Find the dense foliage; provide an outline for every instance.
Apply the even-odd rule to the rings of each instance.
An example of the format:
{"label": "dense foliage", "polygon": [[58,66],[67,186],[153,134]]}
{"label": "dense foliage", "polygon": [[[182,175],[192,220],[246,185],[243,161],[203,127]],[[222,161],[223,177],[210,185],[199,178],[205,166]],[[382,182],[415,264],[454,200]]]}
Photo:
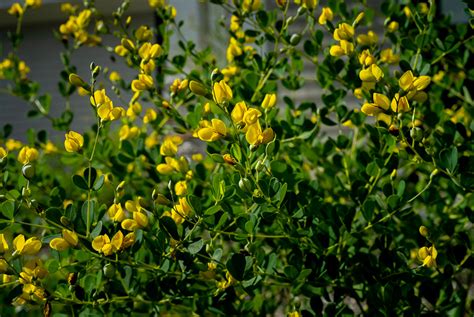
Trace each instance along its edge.
{"label": "dense foliage", "polygon": [[[6,84],[5,92],[22,99],[32,107],[28,115],[48,118],[53,128],[64,133],[64,144],[54,144],[45,131],[30,132],[25,143],[9,137],[13,127],[5,122],[0,137],[0,314],[60,316],[185,315],[259,316],[413,315],[466,316],[474,314],[473,275],[474,104],[468,88],[473,86],[474,71],[470,67],[473,46],[472,24],[451,24],[434,2],[384,0],[380,8],[369,8],[364,1],[329,0],[324,7],[315,0],[277,0],[271,9],[258,0],[210,1],[229,14],[221,25],[229,40],[224,59],[186,39],[186,27],[173,7],[162,0],[148,0],[159,24],[132,28],[126,0],[108,19],[87,0],[82,6],[63,3],[62,10],[68,17],[54,34],[64,46],[59,86],[65,111],[58,118],[50,115],[51,96],[39,93],[40,83],[28,79],[29,67],[21,60],[22,22],[42,1],[28,0],[13,5],[8,12],[17,17],[17,28],[9,33],[12,49],[0,64],[0,77]],[[71,64],[71,57],[80,46],[98,46],[137,75],[130,83],[110,66],[91,63],[89,76]],[[96,123],[84,131],[71,131],[70,97],[78,92]],[[321,100],[298,101],[303,94],[289,92],[320,88],[323,92]],[[179,51],[170,51],[172,34],[179,34]],[[102,38],[109,34],[116,38],[114,48],[103,43]],[[304,69],[314,65],[312,78],[303,78]],[[164,76],[177,78],[168,88]]]}

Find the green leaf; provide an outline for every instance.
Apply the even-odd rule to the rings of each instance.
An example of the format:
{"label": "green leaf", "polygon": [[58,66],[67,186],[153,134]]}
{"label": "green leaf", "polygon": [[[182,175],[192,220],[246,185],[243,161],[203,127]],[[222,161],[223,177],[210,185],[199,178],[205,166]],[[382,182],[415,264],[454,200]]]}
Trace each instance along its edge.
{"label": "green leaf", "polygon": [[215,205],[209,208],[205,211],[204,215],[208,216],[213,215],[219,211],[221,210],[221,209],[220,205]]}
{"label": "green leaf", "polygon": [[380,169],[376,163],[377,162],[372,162],[368,164],[366,168],[366,172],[369,176],[374,177],[376,177],[380,170]]}
{"label": "green leaf", "polygon": [[[92,188],[92,187],[95,182],[97,176],[97,172],[95,168],[91,167],[85,169],[83,175],[84,175],[84,179],[87,185],[87,189]],[[90,183],[90,187],[89,185]]]}
{"label": "green leaf", "polygon": [[[96,202],[93,200],[86,200],[82,206],[81,213],[83,222],[87,225],[86,226],[90,227],[94,220],[95,213],[96,209]],[[89,218],[87,217],[88,211],[89,213]],[[89,219],[89,225],[86,220]]]}
{"label": "green leaf", "polygon": [[79,188],[84,190],[88,190],[89,188],[87,183],[85,179],[79,175],[73,175],[72,180],[75,185]]}
{"label": "green leaf", "polygon": [[46,210],[45,213],[46,218],[51,221],[58,224],[61,224],[61,217],[63,216],[62,211],[62,210],[56,207],[51,207]]}
{"label": "green leaf", "polygon": [[363,217],[369,222],[372,220],[375,208],[375,201],[371,198],[373,197],[369,197],[364,203],[361,209]]}
{"label": "green leaf", "polygon": [[177,226],[173,219],[167,216],[164,216],[159,219],[160,228],[161,227],[163,231],[164,231],[175,240],[180,240],[180,235],[179,237]]}
{"label": "green leaf", "polygon": [[236,280],[241,281],[242,281],[244,277],[246,264],[246,260],[244,255],[239,253],[234,253],[226,263],[226,267],[229,272]]}
{"label": "green leaf", "polygon": [[456,167],[458,162],[458,153],[457,148],[453,146],[447,149],[442,150],[440,154],[440,162],[442,167],[446,168],[447,172],[454,173]]}
{"label": "green leaf", "polygon": [[0,205],[0,212],[8,219],[12,219],[14,215],[15,207],[15,202],[10,200],[7,200]]}
{"label": "green leaf", "polygon": [[202,239],[201,239],[197,241],[192,243],[188,246],[188,250],[191,254],[195,254],[199,252],[203,247],[204,244]]}
{"label": "green leaf", "polygon": [[105,179],[104,175],[101,175],[98,179],[94,184],[92,188],[95,191],[99,191],[102,187],[104,183]]}

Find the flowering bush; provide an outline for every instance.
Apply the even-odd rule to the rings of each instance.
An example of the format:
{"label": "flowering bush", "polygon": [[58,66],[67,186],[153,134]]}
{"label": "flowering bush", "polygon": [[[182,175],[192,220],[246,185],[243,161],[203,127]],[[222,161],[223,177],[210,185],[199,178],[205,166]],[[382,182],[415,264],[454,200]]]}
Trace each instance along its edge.
{"label": "flowering bush", "polygon": [[[8,12],[18,18],[17,29],[9,34],[13,49],[0,64],[0,78],[7,82],[7,92],[32,105],[30,114],[50,119],[53,128],[64,133],[64,144],[54,144],[42,130],[25,143],[9,138],[12,127],[6,123],[0,135],[0,283],[1,314],[94,316],[101,315],[274,315],[303,316],[324,315],[438,315],[463,316],[473,315],[473,262],[474,105],[468,88],[474,77],[469,61],[473,46],[471,24],[452,25],[440,12],[434,1],[420,2],[385,0],[380,8],[368,8],[365,2],[328,1],[327,6],[318,5],[317,0],[277,0],[273,8],[266,8],[260,0],[211,1],[229,13],[230,22],[225,24],[229,40],[224,60],[217,57],[208,49],[198,50],[192,41],[179,41],[179,51],[170,51],[171,34],[184,28],[175,9],[163,0],[148,0],[160,23],[156,27],[143,25],[133,29],[125,0],[108,20],[87,0],[83,6],[62,4],[67,19],[55,33],[64,46],[59,87],[66,108],[58,118],[49,115],[51,96],[39,94],[39,84],[28,78],[29,67],[19,57],[22,20],[42,1],[30,0],[12,5]],[[80,76],[69,60],[80,46],[100,46],[115,56],[117,63],[126,63],[137,76],[130,83],[115,71],[91,62],[89,77]],[[84,132],[69,129],[74,116],[69,107],[69,98],[76,92],[83,96],[83,107],[89,106],[96,123]],[[323,100],[298,102],[289,92],[321,87]],[[316,72],[311,79],[301,76],[305,65],[315,65]],[[114,48],[102,43],[102,37],[110,33],[116,38]],[[164,83],[165,73],[177,77],[169,88]],[[382,14],[383,29],[374,26],[376,15]]]}

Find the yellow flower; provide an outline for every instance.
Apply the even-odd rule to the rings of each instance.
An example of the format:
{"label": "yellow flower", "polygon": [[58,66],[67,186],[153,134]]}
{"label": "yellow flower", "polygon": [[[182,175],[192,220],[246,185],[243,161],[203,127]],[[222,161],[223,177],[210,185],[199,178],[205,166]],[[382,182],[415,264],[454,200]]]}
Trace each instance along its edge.
{"label": "yellow flower", "polygon": [[436,267],[436,260],[438,253],[434,245],[430,246],[432,247],[424,247],[420,248],[418,252],[418,256],[421,261],[423,261],[423,266],[430,267],[428,268],[435,267]]}
{"label": "yellow flower", "polygon": [[369,50],[365,50],[359,55],[358,59],[360,64],[366,66],[366,67],[371,65],[374,64],[376,60],[375,59],[373,55],[371,54]]}
{"label": "yellow flower", "polygon": [[24,10],[22,6],[18,3],[13,3],[11,7],[8,10],[8,14],[13,15],[20,16],[24,14]]}
{"label": "yellow flower", "polygon": [[34,161],[38,159],[39,154],[38,150],[35,149],[28,146],[24,146],[20,151],[18,155],[18,161],[23,164],[26,164]]}
{"label": "yellow flower", "polygon": [[243,0],[242,7],[242,8],[244,11],[245,12],[250,12],[258,10],[260,6],[260,0]]}
{"label": "yellow flower", "polygon": [[165,5],[165,0],[148,0],[149,6],[153,8],[163,8]]}
{"label": "yellow flower", "polygon": [[406,91],[410,90],[412,87],[413,82],[415,77],[414,76],[411,70],[409,70],[402,75],[399,80],[399,87]]}
{"label": "yellow flower", "polygon": [[262,131],[261,127],[258,121],[256,123],[249,126],[248,126],[246,134],[246,139],[248,143],[252,145],[257,146],[261,144],[265,144],[270,142],[274,139],[275,135],[272,129],[273,128],[266,128],[266,129]]}
{"label": "yellow flower", "polygon": [[65,250],[69,248],[70,246],[70,244],[63,238],[55,238],[51,240],[49,244],[51,248],[60,252]]}
{"label": "yellow flower", "polygon": [[30,6],[36,8],[40,7],[42,3],[42,0],[26,0],[25,2],[27,6]]}
{"label": "yellow flower", "polygon": [[187,183],[184,181],[180,181],[176,183],[174,188],[176,196],[183,196],[187,195],[188,192],[187,187]]}
{"label": "yellow flower", "polygon": [[242,102],[238,102],[234,107],[231,113],[231,117],[232,121],[236,124],[240,124],[243,120],[244,115],[247,110],[247,107],[244,101],[240,101]]}
{"label": "yellow flower", "polygon": [[334,17],[333,12],[330,7],[324,7],[323,9],[322,7],[322,12],[318,19],[318,23],[321,25],[325,25],[327,22],[328,21],[332,21]]}
{"label": "yellow flower", "polygon": [[410,110],[410,108],[408,100],[406,96],[400,97],[398,93],[397,92],[391,102],[391,108],[393,112],[406,112]]}
{"label": "yellow flower", "polygon": [[388,110],[390,107],[390,100],[385,95],[377,93],[373,93],[373,103],[366,103],[362,106],[361,111],[365,114],[370,116],[374,116],[379,114],[385,110]]}
{"label": "yellow flower", "polygon": [[227,133],[227,129],[223,121],[219,119],[212,119],[210,124],[208,121],[201,121],[201,123],[205,126],[197,131],[198,138],[202,140],[208,142],[216,141],[222,137],[225,137]]}
{"label": "yellow flower", "polygon": [[154,147],[159,144],[158,132],[154,131],[152,133],[145,138],[145,147],[148,149],[150,149]]}
{"label": "yellow flower", "polygon": [[126,219],[122,221],[121,225],[123,229],[129,231],[133,231],[137,229],[145,228],[148,224],[148,218],[146,214],[140,211],[134,211],[133,214],[133,219]]}
{"label": "yellow flower", "polygon": [[127,117],[133,120],[139,115],[140,115],[142,110],[142,106],[137,102],[130,104],[129,107],[126,112]]}
{"label": "yellow flower", "polygon": [[235,57],[239,56],[243,54],[242,45],[239,41],[232,37],[231,36],[226,52],[226,56],[227,60],[229,63],[233,61]]}
{"label": "yellow flower", "polygon": [[78,238],[77,234],[73,231],[67,229],[63,229],[62,231],[62,235],[65,240],[72,246],[77,246],[78,242]]}
{"label": "yellow flower", "polygon": [[133,91],[135,92],[139,92],[153,88],[154,84],[153,78],[149,75],[145,74],[139,74],[138,79],[133,80],[131,86]]}
{"label": "yellow flower", "polygon": [[69,131],[66,135],[65,133],[65,138],[64,145],[67,152],[77,152],[82,148],[84,143],[84,139],[82,135],[74,131]]}
{"label": "yellow flower", "polygon": [[117,82],[115,81],[120,81],[121,79],[121,77],[119,73],[115,71],[112,71],[109,76],[109,79],[112,81]]}
{"label": "yellow flower", "polygon": [[388,32],[392,33],[397,31],[399,27],[399,23],[395,21],[391,21],[387,26],[387,28]]}
{"label": "yellow flower", "polygon": [[148,41],[152,38],[153,34],[152,30],[147,26],[145,25],[141,25],[135,32],[135,36],[138,40],[139,41]]}
{"label": "yellow flower", "polygon": [[330,55],[333,56],[338,57],[344,55],[350,55],[354,50],[354,44],[346,40],[341,40],[339,44],[340,45],[332,45],[330,48]]}
{"label": "yellow flower", "polygon": [[2,147],[0,145],[0,161],[7,157],[8,153],[7,150],[6,150]]}
{"label": "yellow flower", "polygon": [[122,241],[121,249],[125,249],[133,245],[135,241],[136,237],[135,233],[133,232],[129,232],[123,239],[123,243]]}
{"label": "yellow flower", "polygon": [[273,108],[276,104],[277,97],[276,94],[272,93],[273,94],[266,94],[263,101],[262,102],[261,107],[265,109],[268,109]]}
{"label": "yellow flower", "polygon": [[304,7],[310,10],[314,10],[314,9],[317,5],[318,4],[318,0],[302,0],[301,3],[302,7]]}
{"label": "yellow flower", "polygon": [[343,24],[338,25],[333,34],[333,38],[338,41],[343,40],[350,40],[353,38],[354,34],[354,28],[350,25],[346,23],[341,23]]}
{"label": "yellow flower", "polygon": [[13,151],[21,148],[22,147],[22,143],[20,141],[12,139],[8,139],[5,143],[5,145],[7,149],[7,151]]}
{"label": "yellow flower", "polygon": [[100,107],[102,105],[111,103],[111,102],[110,98],[106,95],[105,89],[101,89],[103,90],[98,90],[94,91],[94,94],[90,97],[90,101],[92,105],[96,107]]}
{"label": "yellow flower", "polygon": [[9,266],[7,262],[2,258],[1,260],[0,258],[0,274],[3,274],[7,272],[9,268]]}
{"label": "yellow flower", "polygon": [[289,317],[302,317],[302,315],[297,311],[293,311],[289,313],[288,316]]}
{"label": "yellow flower", "polygon": [[119,137],[120,141],[127,139],[135,138],[140,132],[138,128],[139,127],[134,126],[130,128],[128,125],[124,125],[120,128],[119,133]]}
{"label": "yellow flower", "polygon": [[393,52],[392,48],[388,48],[383,50],[380,52],[380,61],[383,62],[390,64],[394,64],[398,63],[400,59],[399,55],[393,53]]}
{"label": "yellow flower", "polygon": [[218,104],[223,104],[230,101],[232,99],[233,95],[231,88],[230,88],[224,80],[219,81],[221,82],[215,83],[214,82],[213,89],[213,93],[214,101]]}
{"label": "yellow flower", "polygon": [[100,106],[97,111],[98,116],[101,118],[101,121],[111,121],[120,119],[122,115],[126,111],[121,107],[113,107],[113,103],[107,103]]}
{"label": "yellow flower", "polygon": [[362,88],[358,88],[354,89],[354,96],[358,99],[363,99],[363,97],[364,97]]}
{"label": "yellow flower", "polygon": [[160,148],[160,155],[165,156],[172,156],[176,155],[178,150],[178,146],[182,144],[183,140],[180,136],[177,135],[173,136],[166,136]]}
{"label": "yellow flower", "polygon": [[367,82],[376,82],[380,80],[380,79],[384,77],[383,71],[375,64],[372,64],[371,66],[364,69],[360,71],[359,76],[362,81]]}
{"label": "yellow flower", "polygon": [[155,121],[157,118],[157,113],[154,109],[150,108],[148,108],[145,113],[143,120],[143,122],[146,124]]}
{"label": "yellow flower", "polygon": [[185,197],[180,197],[182,198],[179,198],[178,204],[175,205],[171,211],[171,218],[178,224],[184,223],[185,217],[189,216],[191,212],[191,208],[188,203]]}
{"label": "yellow flower", "polygon": [[97,236],[92,242],[92,248],[97,251],[97,252],[102,253],[106,256],[108,256],[116,252],[121,248],[123,241],[123,233],[119,230],[110,240],[109,236],[106,234]]}
{"label": "yellow flower", "polygon": [[203,156],[202,153],[194,153],[196,154],[192,154],[191,159],[194,161],[199,162],[203,160]]}
{"label": "yellow flower", "polygon": [[432,79],[428,76],[419,76],[413,81],[413,85],[416,90],[419,91],[424,89],[430,84],[431,80]]}
{"label": "yellow flower", "polygon": [[139,55],[143,60],[147,60],[152,59],[157,57],[161,54],[162,50],[161,46],[158,44],[151,44],[150,42],[146,42],[140,47],[139,51]]}
{"label": "yellow flower", "polygon": [[125,213],[120,203],[116,204],[112,204],[108,209],[108,214],[111,220],[115,222],[121,222],[126,218]]}
{"label": "yellow flower", "polygon": [[427,237],[429,233],[429,232],[428,228],[424,226],[420,226],[419,229],[420,236],[421,234],[423,237]]}
{"label": "yellow flower", "polygon": [[243,122],[248,126],[255,124],[258,120],[258,119],[261,115],[261,112],[258,110],[254,108],[249,108],[244,114],[243,118]]}
{"label": "yellow flower", "polygon": [[1,233],[0,236],[0,254],[2,254],[9,250],[9,245],[3,233]]}
{"label": "yellow flower", "polygon": [[16,253],[20,254],[21,255],[33,255],[37,254],[40,250],[42,245],[41,241],[36,237],[32,237],[28,239],[25,242],[25,238],[23,234],[19,234],[13,241],[13,245]]}
{"label": "yellow flower", "polygon": [[362,34],[357,37],[357,41],[360,45],[367,46],[375,45],[377,43],[378,39],[378,37],[375,32],[369,30],[367,34]]}

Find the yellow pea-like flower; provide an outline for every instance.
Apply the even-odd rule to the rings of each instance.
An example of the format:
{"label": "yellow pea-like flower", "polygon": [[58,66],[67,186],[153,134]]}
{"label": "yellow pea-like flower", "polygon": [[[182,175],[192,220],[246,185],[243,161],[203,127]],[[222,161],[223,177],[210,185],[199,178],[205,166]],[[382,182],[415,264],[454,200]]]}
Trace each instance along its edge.
{"label": "yellow pea-like flower", "polygon": [[399,27],[399,23],[395,21],[391,21],[387,26],[387,28],[388,32],[393,33],[397,31]]}
{"label": "yellow pea-like flower", "polygon": [[34,148],[32,148],[28,146],[24,146],[20,151],[18,155],[18,161],[22,163],[22,164],[26,164],[34,161],[38,159],[39,155],[39,151]]}
{"label": "yellow pea-like flower", "polygon": [[248,126],[247,131],[245,136],[248,143],[252,145],[257,146],[261,144],[265,144],[270,142],[274,139],[275,135],[273,130],[271,129],[273,128],[266,128],[266,129],[262,131],[261,127],[258,121],[255,124]]}
{"label": "yellow pea-like flower", "polygon": [[153,33],[151,29],[147,26],[145,25],[141,25],[135,32],[135,36],[138,40],[139,41],[148,41],[152,39]]}
{"label": "yellow pea-like flower", "polygon": [[249,108],[245,113],[243,117],[243,122],[248,126],[255,124],[258,120],[258,119],[261,115],[261,112],[258,110],[254,108]]}
{"label": "yellow pea-like flower", "polygon": [[350,25],[346,23],[341,23],[343,24],[338,25],[333,34],[333,38],[338,41],[343,40],[350,40],[353,38],[354,34],[354,28]]}
{"label": "yellow pea-like flower", "polygon": [[2,254],[9,250],[9,246],[8,242],[5,238],[4,234],[2,232],[0,235],[0,254]]}
{"label": "yellow pea-like flower", "polygon": [[64,145],[67,152],[77,152],[82,148],[84,143],[84,139],[82,135],[74,131],[69,131],[66,135],[65,133],[65,138]]}
{"label": "yellow pea-like flower", "polygon": [[393,112],[406,112],[410,110],[410,108],[408,100],[406,96],[400,97],[398,93],[397,92],[391,102],[391,108]]}
{"label": "yellow pea-like flower", "polygon": [[214,101],[218,104],[223,104],[230,101],[232,99],[233,95],[231,88],[227,84],[224,80],[219,81],[221,82],[215,83],[214,82],[213,89],[213,93]]}
{"label": "yellow pea-like flower", "polygon": [[273,94],[266,94],[263,101],[262,102],[261,107],[264,109],[268,109],[273,108],[276,104],[277,98],[276,94],[272,93]]}
{"label": "yellow pea-like flower", "polygon": [[24,10],[22,6],[18,3],[13,3],[9,9],[8,10],[8,14],[18,16],[18,17],[24,14]]}
{"label": "yellow pea-like flower", "polygon": [[123,243],[122,241],[121,249],[125,249],[133,245],[135,241],[136,237],[135,233],[133,232],[129,232],[123,239]]}
{"label": "yellow pea-like flower", "polygon": [[187,201],[185,197],[180,197],[182,198],[179,198],[178,204],[175,205],[171,211],[171,218],[178,224],[184,223],[185,217],[189,216],[192,210]]}
{"label": "yellow pea-like flower", "polygon": [[395,64],[399,62],[400,58],[398,54],[394,54],[392,48],[388,48],[383,50],[380,52],[380,61],[383,62],[390,64]]}
{"label": "yellow pea-like flower", "polygon": [[377,93],[373,93],[373,100],[377,107],[379,107],[383,109],[384,110],[388,110],[390,107],[390,102],[389,98],[382,94]]}
{"label": "yellow pea-like flower", "polygon": [[415,80],[415,76],[413,74],[411,70],[407,71],[400,77],[399,82],[399,86],[405,91],[412,89],[414,80]]}
{"label": "yellow pea-like flower", "polygon": [[332,45],[329,52],[331,56],[338,57],[342,56],[344,55],[344,51],[341,47],[340,45]]}
{"label": "yellow pea-like flower", "polygon": [[160,148],[160,155],[165,156],[173,156],[177,154],[178,150],[178,146],[182,144],[183,143],[183,139],[179,136],[169,136],[164,139],[164,140]]}
{"label": "yellow pea-like flower", "polygon": [[244,0],[242,4],[242,9],[246,12],[248,12],[257,11],[261,5],[260,0]]}
{"label": "yellow pea-like flower", "polygon": [[4,149],[4,148],[0,146],[0,160],[2,160],[7,157],[8,153],[7,150]]}
{"label": "yellow pea-like flower", "polygon": [[421,261],[423,261],[423,266],[425,266],[429,268],[434,267],[436,267],[436,260],[438,253],[434,245],[430,246],[432,247],[424,247],[420,248],[418,252],[418,256]]}
{"label": "yellow pea-like flower", "polygon": [[108,214],[111,220],[115,222],[122,222],[125,218],[126,216],[121,204],[119,203],[117,204],[112,204],[108,209]]}
{"label": "yellow pea-like flower", "polygon": [[368,33],[366,34],[362,34],[357,37],[357,43],[361,45],[368,46],[370,46],[376,44],[378,40],[378,37],[376,33],[372,31],[368,31]]}
{"label": "yellow pea-like flower", "polygon": [[222,137],[225,137],[227,133],[227,129],[224,122],[222,120],[218,119],[212,119],[210,123],[208,122],[203,122],[204,126],[204,127],[199,129],[197,133],[198,137],[202,140],[208,142],[216,141]]}
{"label": "yellow pea-like flower", "polygon": [[382,112],[382,109],[379,107],[374,103],[364,103],[361,108],[361,112],[369,116],[374,116]]}
{"label": "yellow pea-like flower", "polygon": [[332,21],[334,17],[333,11],[328,7],[324,7],[323,9],[322,7],[322,12],[318,19],[318,23],[321,25],[323,25],[327,24],[327,21]]}
{"label": "yellow pea-like flower", "polygon": [[137,224],[140,228],[144,228],[148,226],[149,220],[147,215],[143,212],[134,212],[133,215],[133,220],[135,220]]}
{"label": "yellow pea-like flower", "polygon": [[62,235],[65,240],[72,246],[74,247],[77,246],[79,240],[78,237],[77,233],[76,233],[73,231],[67,229],[63,229],[62,231]]}
{"label": "yellow pea-like flower", "polygon": [[413,81],[413,85],[416,90],[419,91],[424,89],[429,85],[431,81],[431,77],[429,76],[419,76]]}
{"label": "yellow pea-like flower", "polygon": [[135,92],[139,92],[151,89],[154,85],[153,77],[149,75],[145,74],[140,74],[137,79],[133,80],[131,86],[132,90]]}
{"label": "yellow pea-like flower", "polygon": [[55,238],[51,240],[49,244],[51,248],[60,252],[63,251],[67,250],[70,246],[70,244],[63,238]]}
{"label": "yellow pea-like flower", "polygon": [[188,192],[187,185],[186,181],[180,181],[176,183],[174,188],[176,196],[183,196],[187,195]]}
{"label": "yellow pea-like flower", "polygon": [[109,76],[109,79],[112,81],[116,82],[121,80],[121,77],[119,73],[115,71],[112,71]]}
{"label": "yellow pea-like flower", "polygon": [[232,121],[236,124],[240,124],[243,120],[244,115],[248,109],[244,101],[240,101],[242,102],[238,102],[234,107],[231,113],[231,117]]}
{"label": "yellow pea-like flower", "polygon": [[153,8],[163,8],[165,5],[165,0],[148,0],[149,6]]}
{"label": "yellow pea-like flower", "polygon": [[119,251],[121,247],[123,242],[124,237],[122,232],[120,230],[112,237],[111,242],[111,244],[113,247],[114,252]]}
{"label": "yellow pea-like flower", "polygon": [[385,76],[384,75],[382,69],[375,64],[372,64],[371,66],[360,71],[359,76],[362,81],[367,82],[376,82]]}
{"label": "yellow pea-like flower", "polygon": [[40,250],[42,245],[41,241],[36,237],[32,237],[26,240],[23,234],[19,234],[13,241],[13,245],[16,252],[21,255],[33,255],[37,254]]}
{"label": "yellow pea-like flower", "polygon": [[152,59],[157,57],[161,54],[162,50],[161,46],[158,44],[152,44],[148,42],[142,45],[139,50],[139,55],[143,60],[147,60]]}

